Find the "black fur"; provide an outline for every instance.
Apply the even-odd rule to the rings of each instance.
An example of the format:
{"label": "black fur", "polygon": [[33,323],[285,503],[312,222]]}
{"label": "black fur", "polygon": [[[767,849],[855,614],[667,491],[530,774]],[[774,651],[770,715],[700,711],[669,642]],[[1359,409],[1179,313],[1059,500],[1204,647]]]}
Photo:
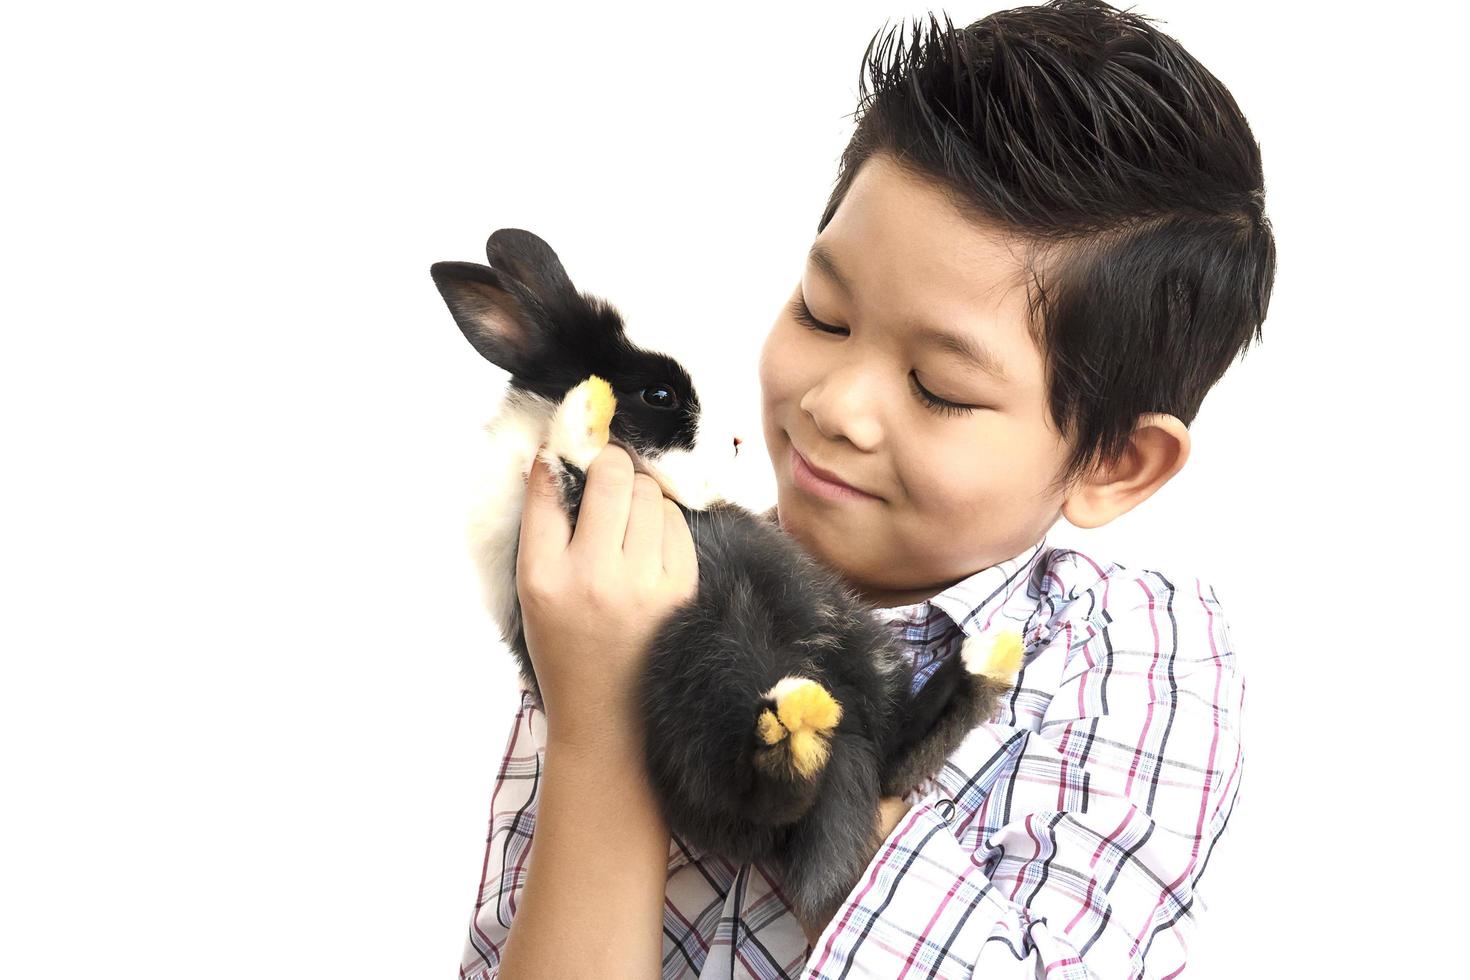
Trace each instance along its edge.
{"label": "black fur", "polygon": [[[989,718],[1004,687],[968,673],[956,653],[911,698],[912,662],[890,631],[837,575],[801,551],[771,519],[722,500],[700,511],[679,505],[690,524],[699,566],[698,595],[668,618],[649,651],[641,698],[648,769],[671,831],[688,842],[738,861],[766,860],[782,872],[786,898],[806,922],[822,921],[834,913],[855,885],[876,844],[878,796],[900,796],[932,776],[969,729]],[[494,269],[463,263],[436,263],[432,275],[462,330],[481,354],[511,373],[511,386],[556,401],[592,373],[609,380],[618,396],[611,436],[634,455],[653,462],[668,449],[692,447],[699,404],[687,372],[666,355],[640,350],[626,340],[617,311],[603,301],[577,293],[550,247],[529,232],[504,228],[492,235],[486,250]],[[791,740],[767,748],[755,734],[766,691],[787,675],[807,677],[823,685],[843,709],[825,766],[810,779],[769,761]],[[501,628],[539,705],[540,695],[517,611]],[[560,474],[563,499],[574,525],[586,479],[583,471],[568,463]],[[513,546],[499,559],[515,569]]]}

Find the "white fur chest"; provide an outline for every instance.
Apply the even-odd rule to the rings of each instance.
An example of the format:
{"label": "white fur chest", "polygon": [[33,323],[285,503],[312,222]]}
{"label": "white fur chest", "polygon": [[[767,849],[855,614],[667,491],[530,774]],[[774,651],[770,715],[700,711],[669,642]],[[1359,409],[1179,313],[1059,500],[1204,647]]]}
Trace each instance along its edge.
{"label": "white fur chest", "polygon": [[512,642],[519,620],[515,575],[515,559],[528,475],[538,448],[546,441],[556,404],[520,389],[510,389],[496,417],[484,427],[490,442],[486,455],[491,464],[477,485],[467,527],[467,545],[480,576],[484,603],[500,628],[505,642]]}

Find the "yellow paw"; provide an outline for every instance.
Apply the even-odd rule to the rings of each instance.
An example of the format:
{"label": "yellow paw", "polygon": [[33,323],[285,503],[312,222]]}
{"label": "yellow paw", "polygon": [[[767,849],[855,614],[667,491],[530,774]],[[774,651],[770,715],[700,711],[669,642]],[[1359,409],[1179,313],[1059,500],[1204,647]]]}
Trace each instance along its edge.
{"label": "yellow paw", "polygon": [[[1021,634],[1013,630],[1009,630],[992,637],[968,637],[963,644],[961,654],[966,668],[970,673],[980,675],[990,680],[1009,685],[1014,681],[1023,658],[1023,644]],[[988,652],[983,652],[988,645]]]}
{"label": "yellow paw", "polygon": [[609,440],[611,420],[616,408],[616,397],[609,382],[593,374],[570,390],[557,408],[548,434],[546,451],[548,455],[568,460],[585,470]]}
{"label": "yellow paw", "polygon": [[787,738],[792,767],[804,778],[810,778],[824,767],[829,755],[829,736],[842,717],[841,706],[822,685],[808,678],[786,677],[779,682],[764,696],[776,704],[774,711],[769,707],[762,711],[757,720],[757,736],[766,746],[774,746]]}

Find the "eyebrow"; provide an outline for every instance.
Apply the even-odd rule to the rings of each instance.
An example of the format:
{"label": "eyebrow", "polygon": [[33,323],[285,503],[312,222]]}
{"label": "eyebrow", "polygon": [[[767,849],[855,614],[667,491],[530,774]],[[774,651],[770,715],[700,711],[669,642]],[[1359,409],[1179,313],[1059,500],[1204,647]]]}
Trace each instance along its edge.
{"label": "eyebrow", "polygon": [[[1003,383],[1010,383],[1011,380],[999,358],[981,343],[967,334],[948,331],[923,323],[916,323],[912,331],[920,342],[957,356],[966,363]],[[814,243],[809,252],[808,258],[814,266],[851,298],[854,292],[851,283],[838,267],[830,250],[820,243]]]}

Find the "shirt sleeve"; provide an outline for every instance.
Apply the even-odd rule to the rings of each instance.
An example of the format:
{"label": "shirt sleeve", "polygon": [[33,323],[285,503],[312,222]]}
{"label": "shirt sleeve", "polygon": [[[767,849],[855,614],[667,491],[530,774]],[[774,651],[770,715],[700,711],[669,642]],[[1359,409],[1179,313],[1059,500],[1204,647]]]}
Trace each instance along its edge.
{"label": "shirt sleeve", "polygon": [[501,956],[524,884],[539,796],[540,781],[544,763],[546,729],[544,713],[536,707],[530,692],[522,687],[520,702],[504,751],[492,793],[488,834],[480,886],[459,973],[461,980],[497,980]]}
{"label": "shirt sleeve", "polygon": [[1154,572],[1111,586],[1112,597],[1125,613],[1102,612],[1057,627],[1045,652],[1029,658],[1006,712],[1014,723],[979,726],[946,763],[934,790],[918,800],[878,849],[857,886],[814,945],[803,980],[864,977],[985,978],[1170,978],[1183,969],[1199,880],[1235,804],[1242,766],[1241,733],[1244,687],[1213,588],[1195,578],[1176,589]]}

